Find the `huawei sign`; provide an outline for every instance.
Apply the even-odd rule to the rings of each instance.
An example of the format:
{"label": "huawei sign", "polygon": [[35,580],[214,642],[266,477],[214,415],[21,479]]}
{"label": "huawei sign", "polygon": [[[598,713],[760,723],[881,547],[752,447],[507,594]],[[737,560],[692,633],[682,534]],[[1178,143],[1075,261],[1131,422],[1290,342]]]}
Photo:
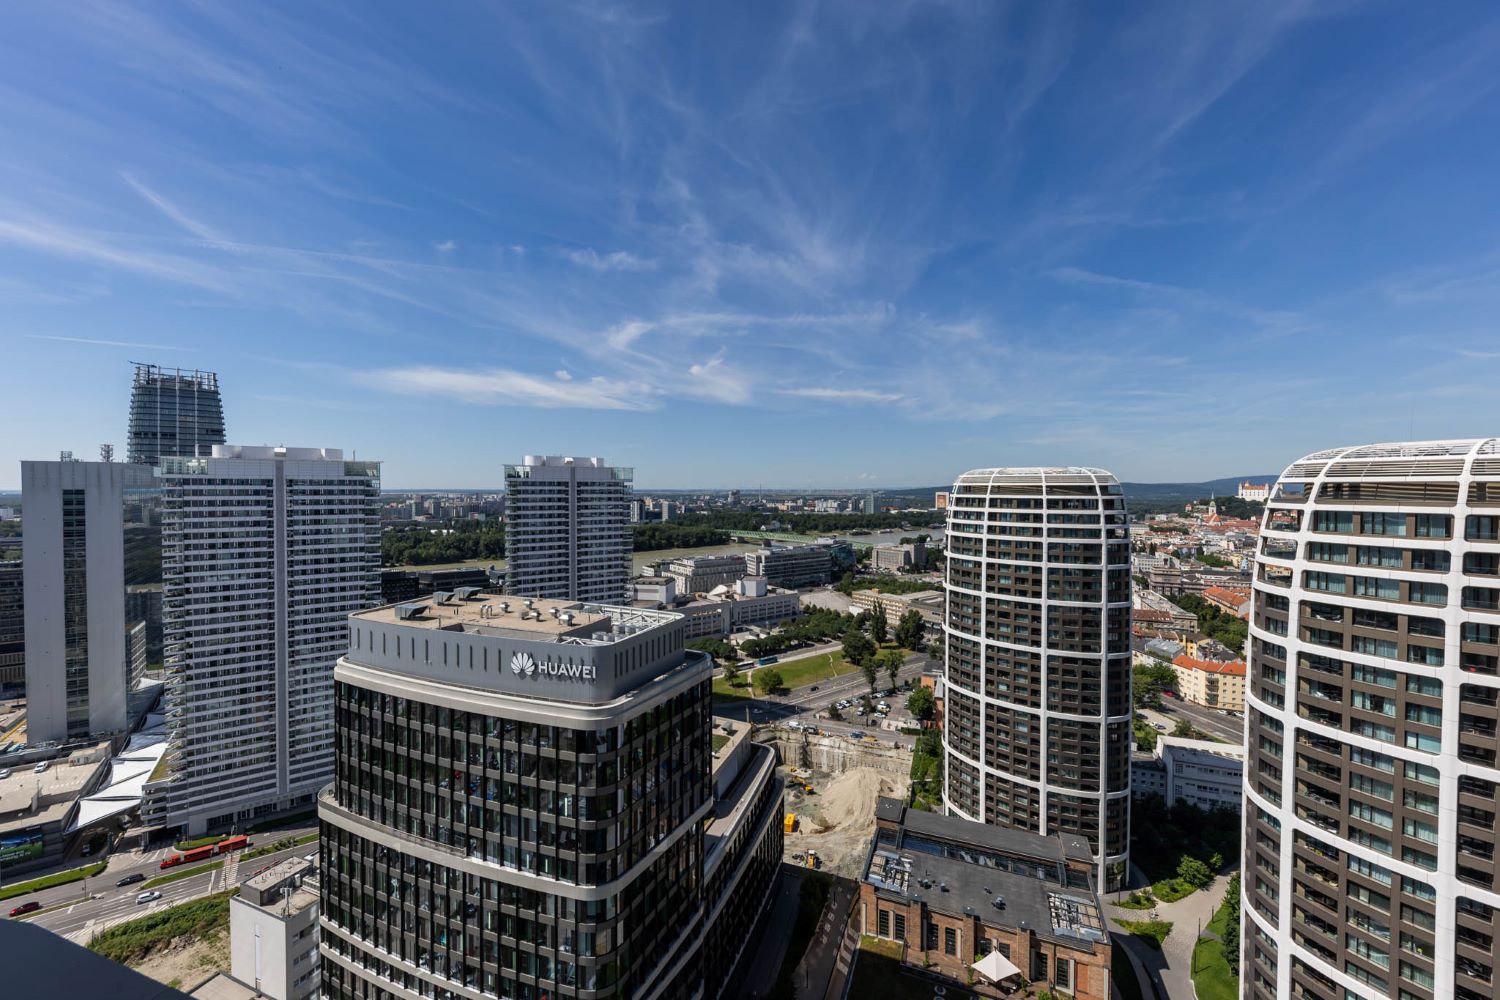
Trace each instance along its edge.
{"label": "huawei sign", "polygon": [[532,677],[538,674],[549,677],[592,681],[596,679],[596,667],[591,664],[567,663],[556,661],[549,657],[545,657],[539,660],[528,652],[519,651],[512,654],[510,661],[510,668],[517,677]]}

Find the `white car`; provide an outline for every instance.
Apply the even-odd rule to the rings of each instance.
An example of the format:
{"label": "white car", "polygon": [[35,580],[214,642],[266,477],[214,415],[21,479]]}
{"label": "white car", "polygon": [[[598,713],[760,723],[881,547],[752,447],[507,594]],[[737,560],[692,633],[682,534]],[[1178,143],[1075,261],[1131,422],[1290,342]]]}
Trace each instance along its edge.
{"label": "white car", "polygon": [[8,769],[0,769],[0,780],[7,778],[11,775],[11,771]]}
{"label": "white car", "polygon": [[136,904],[144,904],[149,903],[161,898],[161,892],[156,890],[148,890],[137,895],[136,900]]}
{"label": "white car", "polygon": [[33,772],[36,774],[41,774],[48,770],[50,765],[48,761],[41,761],[35,765]]}

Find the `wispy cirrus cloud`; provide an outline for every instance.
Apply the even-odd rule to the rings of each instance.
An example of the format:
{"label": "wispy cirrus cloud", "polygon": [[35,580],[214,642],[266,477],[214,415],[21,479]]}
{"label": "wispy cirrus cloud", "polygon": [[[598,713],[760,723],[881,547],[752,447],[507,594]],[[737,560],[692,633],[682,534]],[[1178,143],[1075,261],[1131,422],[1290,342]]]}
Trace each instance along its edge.
{"label": "wispy cirrus cloud", "polygon": [[624,272],[639,272],[655,270],[658,265],[657,261],[640,257],[627,251],[614,251],[602,254],[591,248],[562,251],[562,256],[574,264],[599,272],[619,271]]}
{"label": "wispy cirrus cloud", "polygon": [[650,410],[659,405],[647,386],[597,377],[582,381],[566,378],[547,378],[534,374],[499,368],[463,370],[434,367],[410,367],[385,369],[355,373],[356,380],[371,387],[398,394],[432,396],[488,405],[551,409]]}
{"label": "wispy cirrus cloud", "polygon": [[187,351],[192,349],[179,345],[126,341],[39,334],[26,334],[28,339],[118,348],[135,348],[159,351]]}
{"label": "wispy cirrus cloud", "polygon": [[899,393],[870,389],[857,389],[822,387],[776,389],[779,394],[817,400],[850,403],[897,402],[905,398]]}

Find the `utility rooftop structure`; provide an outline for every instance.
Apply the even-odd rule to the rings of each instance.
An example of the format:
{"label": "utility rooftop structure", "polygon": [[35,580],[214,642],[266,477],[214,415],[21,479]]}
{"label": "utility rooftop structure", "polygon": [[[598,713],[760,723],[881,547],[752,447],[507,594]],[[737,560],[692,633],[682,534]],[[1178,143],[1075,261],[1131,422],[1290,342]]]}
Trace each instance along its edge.
{"label": "utility rooftop structure", "polygon": [[128,437],[128,462],[154,466],[162,457],[206,455],[213,445],[226,443],[225,426],[217,374],[213,372],[163,367],[136,362],[130,407]]}
{"label": "utility rooftop structure", "polygon": [[1474,1000],[1495,997],[1495,940],[1500,931],[1496,814],[1500,789],[1500,438],[1365,445],[1320,451],[1293,462],[1268,496],[1252,595],[1244,798],[1242,994],[1249,1000],[1305,995]]}
{"label": "utility rooftop structure", "polygon": [[1131,590],[1128,520],[1121,485],[1109,472],[1088,468],[1005,468],[975,470],[961,475],[950,492],[946,533],[946,595],[945,807],[952,816],[1039,833],[1083,836],[1096,850],[1097,884],[1107,892],[1123,886],[1128,866],[1130,790],[1131,668],[1130,634]]}

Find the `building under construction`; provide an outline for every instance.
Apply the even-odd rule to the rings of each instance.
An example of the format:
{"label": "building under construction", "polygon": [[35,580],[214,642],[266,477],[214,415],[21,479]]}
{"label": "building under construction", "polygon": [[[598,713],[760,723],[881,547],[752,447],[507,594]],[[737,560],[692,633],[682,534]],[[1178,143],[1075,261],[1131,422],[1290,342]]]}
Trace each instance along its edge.
{"label": "building under construction", "polygon": [[217,373],[136,363],[130,407],[128,438],[128,462],[155,466],[162,457],[207,454],[212,445],[226,443],[225,426]]}

